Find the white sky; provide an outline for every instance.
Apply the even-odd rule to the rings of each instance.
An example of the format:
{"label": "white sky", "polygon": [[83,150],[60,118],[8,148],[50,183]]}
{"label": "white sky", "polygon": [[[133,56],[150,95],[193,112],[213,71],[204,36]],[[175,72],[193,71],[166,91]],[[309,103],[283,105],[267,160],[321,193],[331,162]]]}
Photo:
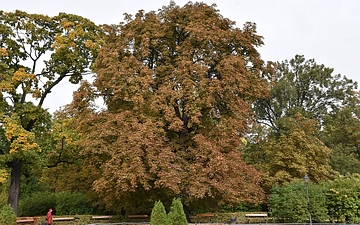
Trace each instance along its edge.
{"label": "white sky", "polygon": [[[335,73],[339,73],[360,83],[360,0],[303,0],[299,1],[291,0],[202,0],[209,5],[215,3],[223,16],[237,23],[237,27],[242,27],[245,21],[256,22],[258,34],[264,37],[265,45],[259,49],[263,59],[267,61],[281,61],[292,58],[297,54],[304,55],[306,59],[314,58],[317,63],[335,69]],[[0,0],[0,10],[11,12],[17,9],[30,13],[36,13],[54,16],[61,12],[76,14],[87,18],[98,24],[118,24],[123,18],[124,13],[135,14],[138,10],[143,9],[147,12],[158,9],[169,4],[171,0],[160,0],[154,1],[142,0],[24,0]],[[56,87],[45,102],[44,106],[52,112],[62,106],[71,102],[73,90],[78,86],[66,84]],[[176,0],[176,4],[182,6],[188,2],[187,0]]]}

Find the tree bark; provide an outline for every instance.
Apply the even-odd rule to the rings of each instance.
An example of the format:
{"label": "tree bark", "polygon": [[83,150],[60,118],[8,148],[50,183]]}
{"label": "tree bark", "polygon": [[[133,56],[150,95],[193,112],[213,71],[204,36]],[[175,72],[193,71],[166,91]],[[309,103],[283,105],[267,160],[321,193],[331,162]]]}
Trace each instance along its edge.
{"label": "tree bark", "polygon": [[190,213],[190,209],[189,208],[186,204],[183,204],[183,209],[186,216],[186,218],[189,224],[190,223],[191,223]]}
{"label": "tree bark", "polygon": [[20,189],[20,182],[21,166],[21,162],[20,160],[16,160],[11,163],[10,164],[10,168],[12,169],[11,174],[11,180],[10,189],[9,193],[8,202],[12,208],[15,214],[18,215],[18,205]]}

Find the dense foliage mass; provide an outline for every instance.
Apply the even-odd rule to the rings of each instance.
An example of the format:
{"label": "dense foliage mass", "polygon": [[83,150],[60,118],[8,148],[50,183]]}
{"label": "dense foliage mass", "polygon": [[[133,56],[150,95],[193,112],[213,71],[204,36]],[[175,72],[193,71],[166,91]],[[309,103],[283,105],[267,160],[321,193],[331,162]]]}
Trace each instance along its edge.
{"label": "dense foliage mass", "polygon": [[297,180],[290,183],[286,183],[282,186],[274,185],[271,196],[269,200],[269,207],[271,214],[277,221],[284,222],[302,222],[309,221],[310,215],[313,222],[321,223],[329,221],[339,223],[358,223],[360,220],[360,215],[358,211],[360,204],[359,198],[360,196],[360,178],[358,174],[354,175],[340,176],[331,181],[323,182],[319,184],[310,183],[308,188],[309,192],[309,199],[307,199],[305,182]]}
{"label": "dense foliage mass", "polygon": [[16,225],[16,216],[14,212],[10,206],[11,205],[6,205],[0,209],[0,225]]}
{"label": "dense foliage mass", "polygon": [[[204,205],[216,205],[220,202],[259,202],[264,198],[260,186],[261,176],[253,167],[245,164],[241,157],[242,140],[252,122],[251,104],[259,98],[267,95],[268,89],[264,80],[270,71],[261,59],[255,48],[262,44],[261,36],[256,35],[256,24],[246,23],[242,30],[235,27],[233,22],[221,16],[215,8],[201,3],[190,3],[181,8],[172,3],[157,12],[144,13],[140,10],[133,20],[129,15],[125,24],[117,26],[105,26],[104,44],[96,61],[95,69],[97,76],[93,87],[85,83],[74,96],[74,101],[68,110],[78,118],[78,131],[83,134],[82,146],[90,164],[99,168],[100,174],[93,187],[111,208],[119,201],[138,210],[145,205],[151,205],[143,202],[155,198],[165,202],[176,196],[183,198],[185,206]],[[91,105],[85,102],[97,94],[104,98],[106,109],[101,112],[91,111]]]}
{"label": "dense foliage mass", "polygon": [[[359,122],[359,99],[355,92],[357,88],[357,83],[342,76],[333,74],[333,69],[318,64],[313,60],[306,60],[304,56],[296,55],[294,59],[277,63],[276,72],[272,80],[268,85],[271,87],[270,96],[257,101],[254,107],[257,117],[257,125],[253,127],[253,134],[249,136],[249,145],[243,150],[247,162],[255,165],[258,170],[264,171],[264,187],[267,191],[276,183],[288,182],[303,177],[306,173],[316,182],[327,180],[338,171],[343,174],[350,172],[346,165],[339,165],[343,160],[339,155],[347,155],[347,159],[351,159],[352,165],[359,163],[357,156],[359,151],[358,133],[360,128],[355,124]],[[341,129],[340,121],[335,118],[344,117],[345,112],[349,117],[344,121],[349,121],[346,126],[351,130]],[[355,123],[350,126],[350,121]],[[359,170],[352,168],[354,172]]]}

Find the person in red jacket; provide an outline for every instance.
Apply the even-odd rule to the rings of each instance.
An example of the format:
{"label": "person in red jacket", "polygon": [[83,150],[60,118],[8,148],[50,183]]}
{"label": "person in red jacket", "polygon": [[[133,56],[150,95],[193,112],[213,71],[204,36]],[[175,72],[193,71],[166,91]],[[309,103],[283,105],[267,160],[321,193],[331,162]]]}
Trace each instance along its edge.
{"label": "person in red jacket", "polygon": [[52,216],[52,208],[50,208],[46,216],[47,224],[50,225],[52,224],[53,217]]}

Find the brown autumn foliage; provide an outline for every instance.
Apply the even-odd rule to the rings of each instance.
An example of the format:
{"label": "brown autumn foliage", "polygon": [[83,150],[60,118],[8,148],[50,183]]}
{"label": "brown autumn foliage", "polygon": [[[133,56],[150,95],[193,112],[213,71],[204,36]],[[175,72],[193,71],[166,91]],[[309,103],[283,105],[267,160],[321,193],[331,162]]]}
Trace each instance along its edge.
{"label": "brown autumn foliage", "polygon": [[[138,12],[134,18],[127,14],[125,23],[115,26],[104,26],[105,33],[104,44],[96,61],[95,70],[97,76],[93,86],[85,82],[74,95],[74,100],[68,109],[78,120],[77,127],[83,137],[81,145],[88,164],[100,170],[92,187],[109,207],[115,210],[119,210],[124,207],[131,211],[130,205],[136,208],[136,212],[145,211],[152,207],[155,201],[171,202],[173,197],[180,197],[186,206],[202,205],[215,206],[222,203],[249,202],[260,203],[265,195],[260,187],[261,176],[254,167],[246,164],[241,157],[242,139],[247,132],[253,116],[251,105],[255,100],[268,94],[268,89],[264,80],[272,71],[270,66],[265,65],[256,49],[263,44],[262,37],[256,34],[256,24],[246,23],[242,29],[236,28],[235,23],[221,16],[215,5],[211,6],[201,3],[190,3],[180,7],[171,2],[169,6],[164,7],[157,12]],[[91,103],[96,95],[103,97],[107,109],[98,112],[92,109]]]}

